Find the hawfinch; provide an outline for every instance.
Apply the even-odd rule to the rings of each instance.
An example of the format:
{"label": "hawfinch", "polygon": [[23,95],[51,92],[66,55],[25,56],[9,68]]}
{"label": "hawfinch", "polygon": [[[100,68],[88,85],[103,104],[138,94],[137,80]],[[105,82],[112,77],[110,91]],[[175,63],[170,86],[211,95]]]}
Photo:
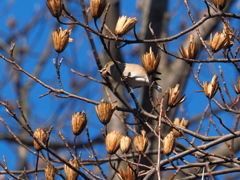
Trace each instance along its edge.
{"label": "hawfinch", "polygon": [[[144,86],[148,86],[150,85],[150,81],[146,70],[141,65],[129,63],[123,63],[117,62],[119,67],[123,74],[123,75],[126,79],[128,86],[134,88],[139,88]],[[105,77],[108,75],[109,75],[117,82],[124,85],[124,83],[120,74],[116,66],[113,62],[114,61],[110,61],[100,70],[98,71],[103,75],[101,76]],[[152,86],[161,93],[162,89],[160,85],[159,85],[155,82],[153,82]]]}

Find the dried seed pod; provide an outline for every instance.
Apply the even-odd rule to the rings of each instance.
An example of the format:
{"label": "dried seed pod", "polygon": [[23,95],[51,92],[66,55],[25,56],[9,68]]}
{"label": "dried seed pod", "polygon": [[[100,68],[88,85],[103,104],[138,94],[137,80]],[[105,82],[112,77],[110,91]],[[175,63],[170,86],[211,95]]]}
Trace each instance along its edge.
{"label": "dried seed pod", "polygon": [[220,10],[224,9],[228,1],[229,0],[212,0],[212,1],[216,7]]}
{"label": "dried seed pod", "polygon": [[[78,176],[78,173],[76,172],[71,168],[65,164],[64,165],[64,171],[66,175],[66,179],[69,180],[77,180]],[[78,160],[76,159],[73,160],[71,159],[67,162],[77,169],[79,169],[79,167]]]}
{"label": "dried seed pod", "polygon": [[115,33],[119,36],[122,36],[128,32],[134,27],[137,22],[137,18],[133,17],[135,18],[127,18],[127,16],[121,16],[123,17],[119,17],[119,18],[116,25],[115,29]]}
{"label": "dried seed pod", "polygon": [[141,134],[143,135],[136,135],[133,140],[133,142],[136,152],[141,153],[141,152],[145,152],[148,145],[148,138],[146,136],[146,131],[142,130],[141,129]]}
{"label": "dried seed pod", "polygon": [[204,87],[203,85],[205,95],[210,99],[212,99],[216,93],[219,87],[219,84],[217,78],[219,77],[216,75],[214,75],[210,83],[206,82],[204,83]]}
{"label": "dried seed pod", "polygon": [[150,47],[149,52],[146,52],[142,57],[142,62],[145,69],[148,73],[149,74],[153,74],[155,73],[160,61],[160,57],[158,55],[155,57],[153,52],[152,51],[152,47]]}
{"label": "dried seed pod", "polygon": [[83,110],[82,112],[78,112],[72,115],[72,130],[73,134],[77,136],[80,135],[86,126],[87,122],[87,116],[85,112]]}
{"label": "dried seed pod", "polygon": [[[34,132],[34,136],[40,141],[44,144],[46,143],[46,141],[47,135],[45,130],[40,128],[39,125],[36,130]],[[33,142],[34,149],[38,151],[42,150],[42,148],[35,139]]]}
{"label": "dried seed pod", "polygon": [[232,83],[233,87],[235,92],[238,94],[240,94],[240,76],[238,76],[237,83],[237,85],[234,85],[233,81]]}
{"label": "dried seed pod", "polygon": [[50,11],[52,15],[53,16],[57,18],[59,18],[61,16],[62,12],[63,5],[62,0],[46,0],[46,5],[47,3],[48,8]]}
{"label": "dried seed pod", "polygon": [[105,139],[106,147],[106,151],[107,149],[108,154],[113,154],[119,149],[121,137],[122,137],[122,134],[118,132],[114,131],[113,131],[109,133],[108,133]]}
{"label": "dried seed pod", "polygon": [[92,16],[94,19],[98,19],[102,14],[105,8],[106,4],[106,0],[90,0],[90,9]]}
{"label": "dried seed pod", "polygon": [[121,140],[120,141],[120,148],[123,153],[125,153],[129,150],[131,143],[131,138],[127,136],[122,136]]}
{"label": "dried seed pod", "polygon": [[64,30],[63,31],[61,27],[60,28],[54,31],[53,30],[52,37],[53,42],[55,50],[55,51],[59,53],[63,52],[66,47],[68,44],[68,43],[73,41],[73,39],[68,37],[70,36],[72,30],[67,30],[69,29]]}
{"label": "dried seed pod", "polygon": [[51,163],[47,163],[47,164],[44,170],[45,175],[45,179],[48,180],[54,180],[55,178],[55,171],[54,167]]}
{"label": "dried seed pod", "polygon": [[223,48],[225,43],[227,42],[227,38],[222,32],[221,30],[220,32],[216,32],[213,38],[212,37],[212,33],[210,36],[210,41],[205,41],[206,44],[210,45],[210,47],[212,51],[212,52],[216,53],[217,52]]}
{"label": "dried seed pod", "polygon": [[108,124],[111,118],[113,113],[116,108],[117,104],[117,102],[110,103],[105,101],[102,99],[100,103],[95,108],[97,115],[101,123],[105,125]]}
{"label": "dried seed pod", "polygon": [[127,170],[125,173],[124,171],[120,166],[119,171],[119,173],[117,174],[120,179],[123,180],[135,180],[137,179],[135,171],[136,168],[132,166],[127,166]]}
{"label": "dried seed pod", "polygon": [[179,84],[176,84],[175,88],[170,88],[168,94],[168,106],[170,106],[172,108],[180,104],[185,101],[185,95],[184,95],[180,98],[178,98],[180,93],[180,90],[178,90],[179,86]]}
{"label": "dried seed pod", "polygon": [[188,47],[186,50],[182,45],[181,48],[179,50],[181,55],[182,55],[183,58],[194,59],[196,58],[198,51],[198,45],[194,40],[194,36],[192,35],[190,35],[190,38]]}
{"label": "dried seed pod", "polygon": [[227,38],[227,39],[226,43],[225,43],[223,48],[226,49],[230,48],[234,43],[234,35],[233,37],[234,32],[234,28],[231,28],[229,24],[229,22],[225,22],[223,25],[223,32]]}
{"label": "dried seed pod", "polygon": [[170,155],[172,152],[174,148],[175,142],[174,134],[171,130],[171,132],[167,134],[168,135],[164,137],[163,142],[163,153],[166,155]]}
{"label": "dried seed pod", "polygon": [[233,39],[234,39],[233,33],[233,29],[231,28],[230,27],[228,23],[224,23],[223,28],[223,30],[219,32],[216,32],[213,38],[212,37],[212,33],[210,36],[210,41],[206,41],[204,42],[209,45],[213,53],[217,52],[222,49],[227,49],[231,47],[234,43]]}
{"label": "dried seed pod", "polygon": [[[189,121],[184,118],[183,118],[180,120],[179,118],[175,118],[174,123],[174,124],[182,127],[187,128],[187,127],[189,123]],[[174,134],[175,137],[177,137],[181,136],[181,133],[177,130],[173,128],[172,129],[172,130]]]}

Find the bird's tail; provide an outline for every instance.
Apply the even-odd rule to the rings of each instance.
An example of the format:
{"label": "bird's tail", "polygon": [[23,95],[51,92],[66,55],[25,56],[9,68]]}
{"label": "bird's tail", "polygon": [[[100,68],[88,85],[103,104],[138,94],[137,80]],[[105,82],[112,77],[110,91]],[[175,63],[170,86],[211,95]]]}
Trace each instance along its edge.
{"label": "bird's tail", "polygon": [[162,87],[154,81],[153,82],[152,87],[156,89],[157,91],[162,92]]}

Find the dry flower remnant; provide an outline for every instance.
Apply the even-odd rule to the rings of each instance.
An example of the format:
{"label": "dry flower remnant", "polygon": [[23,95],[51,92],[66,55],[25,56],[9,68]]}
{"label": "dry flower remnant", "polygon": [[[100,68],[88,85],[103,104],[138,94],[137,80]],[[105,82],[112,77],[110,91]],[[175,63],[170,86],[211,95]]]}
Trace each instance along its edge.
{"label": "dry flower remnant", "polygon": [[100,103],[95,108],[97,115],[101,123],[105,125],[109,123],[113,113],[115,110],[117,105],[117,101],[116,101],[112,103],[107,102],[102,99]]}
{"label": "dry flower remnant", "polygon": [[181,44],[181,48],[179,49],[180,53],[181,54],[183,58],[194,59],[196,58],[198,51],[198,45],[194,40],[194,36],[192,35],[190,35],[189,44],[187,49],[185,49]]}
{"label": "dry flower remnant", "polygon": [[[189,121],[184,118],[183,118],[180,120],[179,118],[175,118],[174,123],[174,124],[182,127],[187,128],[187,127],[189,123]],[[175,137],[177,137],[181,136],[181,133],[177,130],[173,128],[172,129],[172,130],[174,134]]]}
{"label": "dry flower remnant", "polygon": [[123,17],[119,17],[119,18],[116,25],[115,29],[115,33],[119,36],[122,36],[128,32],[134,27],[137,22],[137,18],[133,17],[135,18],[127,18],[127,16],[121,16]]}
{"label": "dry flower remnant", "polygon": [[44,170],[45,175],[45,179],[48,180],[54,180],[55,178],[55,171],[54,167],[51,163],[47,163],[47,164]]}
{"label": "dry flower remnant", "polygon": [[219,84],[217,78],[218,80],[218,76],[216,75],[214,75],[210,83],[206,82],[204,84],[203,89],[204,87],[204,92],[207,98],[208,97],[210,99],[212,99],[216,93],[219,87]]}
{"label": "dry flower remnant", "polygon": [[[47,135],[45,130],[40,128],[39,125],[36,130],[34,132],[34,136],[40,141],[44,144],[46,143],[46,141]],[[42,148],[35,139],[33,142],[34,149],[38,151],[42,150]]]}
{"label": "dry flower remnant", "polygon": [[105,139],[106,149],[108,153],[109,154],[113,154],[118,150],[120,146],[120,142],[122,135],[121,133],[115,131],[111,131],[113,132],[108,133]]}
{"label": "dry flower remnant", "polygon": [[127,136],[122,136],[121,140],[120,141],[120,148],[123,153],[125,153],[129,150],[131,143],[131,138]]}
{"label": "dry flower remnant", "polygon": [[119,171],[118,175],[117,173],[118,177],[122,180],[135,180],[137,179],[135,171],[135,168],[132,166],[127,166],[127,170],[125,173],[124,171],[120,166]]}
{"label": "dry flower remnant", "polygon": [[230,27],[228,23],[225,23],[222,30],[220,32],[216,32],[213,38],[211,33],[210,37],[210,41],[205,41],[206,44],[210,45],[210,47],[213,53],[215,53],[222,49],[227,49],[231,47],[234,43],[233,38],[233,29],[231,28]]}
{"label": "dry flower remnant", "polygon": [[72,117],[72,130],[73,134],[77,136],[81,134],[81,133],[84,129],[86,127],[87,121],[87,116],[85,112],[83,110],[82,112],[78,112],[73,114]]}
{"label": "dry flower remnant", "polygon": [[63,31],[61,27],[60,28],[54,31],[53,30],[52,37],[52,38],[55,50],[59,53],[63,52],[66,47],[67,47],[68,43],[73,41],[73,39],[68,37],[70,36],[72,30],[67,30],[69,29],[64,30]]}
{"label": "dry flower remnant", "polygon": [[185,95],[184,95],[180,98],[178,98],[180,93],[180,90],[177,88],[179,88],[179,84],[175,84],[177,85],[173,88],[169,88],[168,97],[168,106],[170,106],[172,108],[180,104],[185,101]]}
{"label": "dry flower remnant", "polygon": [[47,3],[48,8],[50,11],[53,17],[54,16],[55,18],[59,18],[61,16],[62,12],[63,5],[62,0],[46,0],[46,5]]}
{"label": "dry flower remnant", "polygon": [[232,46],[234,43],[234,35],[233,37],[234,32],[234,28],[231,28],[229,24],[229,22],[225,22],[223,25],[223,32],[227,38],[227,40],[224,46],[224,49],[228,49],[228,48],[232,47]]}
{"label": "dry flower remnant", "polygon": [[[66,179],[69,180],[77,180],[78,176],[78,173],[73,170],[73,169],[68,166],[66,165],[68,164],[64,164],[64,171],[66,175]],[[74,160],[72,159],[69,160],[68,163],[77,169],[79,169],[78,159],[77,161],[76,157]]]}
{"label": "dry flower remnant", "polygon": [[240,76],[238,76],[237,83],[237,85],[233,85],[235,84],[233,83],[232,82],[234,90],[237,94],[240,94]]}
{"label": "dry flower remnant", "polygon": [[90,3],[90,8],[91,14],[94,19],[98,19],[102,14],[106,6],[106,0],[91,0]]}
{"label": "dry flower remnant", "polygon": [[225,7],[228,1],[229,0],[212,0],[212,1],[216,7],[220,10],[223,10]]}
{"label": "dry flower remnant", "polygon": [[142,62],[143,66],[148,73],[149,74],[153,74],[155,73],[160,61],[160,58],[158,54],[155,58],[153,51],[152,53],[152,47],[150,47],[149,52],[147,52],[143,55],[142,56]]}
{"label": "dry flower remnant", "polygon": [[142,130],[141,131],[141,135],[136,135],[133,140],[133,142],[136,152],[141,153],[141,152],[145,152],[148,145],[148,141],[149,141],[146,135],[146,131]]}
{"label": "dry flower remnant", "polygon": [[164,137],[163,142],[163,153],[166,155],[170,155],[172,152],[174,148],[175,144],[175,139],[174,134],[172,131],[170,132]]}

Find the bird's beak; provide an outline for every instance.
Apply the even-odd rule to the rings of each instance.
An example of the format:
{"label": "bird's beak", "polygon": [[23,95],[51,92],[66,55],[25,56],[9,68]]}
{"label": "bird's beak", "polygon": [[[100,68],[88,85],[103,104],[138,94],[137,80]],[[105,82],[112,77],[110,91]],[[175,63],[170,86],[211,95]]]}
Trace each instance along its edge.
{"label": "bird's beak", "polygon": [[107,68],[103,68],[100,70],[98,70],[104,78],[107,77],[108,73],[106,69]]}

